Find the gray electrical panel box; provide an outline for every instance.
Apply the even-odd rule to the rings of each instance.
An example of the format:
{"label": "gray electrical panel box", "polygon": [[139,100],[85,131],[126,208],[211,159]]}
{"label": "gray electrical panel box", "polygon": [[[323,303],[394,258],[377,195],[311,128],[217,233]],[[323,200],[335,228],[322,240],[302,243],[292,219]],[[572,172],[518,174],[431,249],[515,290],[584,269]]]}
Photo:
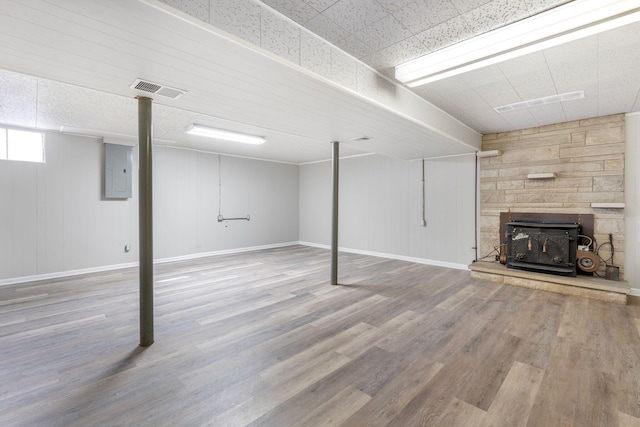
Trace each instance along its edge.
{"label": "gray electrical panel box", "polygon": [[105,198],[110,199],[124,199],[132,197],[132,147],[128,146],[105,143]]}

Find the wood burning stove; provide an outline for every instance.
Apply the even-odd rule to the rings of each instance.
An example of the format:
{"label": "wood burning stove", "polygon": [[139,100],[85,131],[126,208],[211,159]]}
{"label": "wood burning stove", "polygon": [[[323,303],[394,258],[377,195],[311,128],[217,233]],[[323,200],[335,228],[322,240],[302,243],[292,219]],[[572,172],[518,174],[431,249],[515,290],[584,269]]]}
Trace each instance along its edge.
{"label": "wood burning stove", "polygon": [[517,269],[527,270],[576,277],[576,256],[578,235],[580,231],[580,225],[572,223],[545,223],[513,221],[507,223],[507,231],[506,235],[507,245],[507,267]]}

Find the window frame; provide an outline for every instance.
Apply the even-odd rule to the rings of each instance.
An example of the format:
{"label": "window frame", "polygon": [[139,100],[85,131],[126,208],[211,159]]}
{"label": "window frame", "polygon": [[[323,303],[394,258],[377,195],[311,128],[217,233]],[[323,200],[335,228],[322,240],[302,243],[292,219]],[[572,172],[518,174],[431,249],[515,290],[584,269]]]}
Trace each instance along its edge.
{"label": "window frame", "polygon": [[[36,163],[46,163],[45,151],[46,140],[45,142],[46,136],[44,132],[32,129],[2,125],[0,125],[0,160]],[[40,146],[38,150],[33,150],[33,154],[39,152],[38,159],[32,158],[23,158],[25,157],[16,158],[15,153],[12,157],[11,144],[20,144],[20,139],[15,139],[16,133],[12,132],[12,131],[38,135],[40,136]]]}

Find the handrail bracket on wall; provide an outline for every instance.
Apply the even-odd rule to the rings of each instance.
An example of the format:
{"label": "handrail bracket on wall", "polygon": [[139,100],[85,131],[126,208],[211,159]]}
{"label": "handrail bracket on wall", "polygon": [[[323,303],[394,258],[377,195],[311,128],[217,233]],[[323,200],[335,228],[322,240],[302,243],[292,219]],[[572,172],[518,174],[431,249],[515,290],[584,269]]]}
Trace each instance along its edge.
{"label": "handrail bracket on wall", "polygon": [[250,221],[250,215],[246,215],[246,217],[242,217],[226,218],[222,215],[219,215],[217,218],[218,222],[234,220],[243,220]]}

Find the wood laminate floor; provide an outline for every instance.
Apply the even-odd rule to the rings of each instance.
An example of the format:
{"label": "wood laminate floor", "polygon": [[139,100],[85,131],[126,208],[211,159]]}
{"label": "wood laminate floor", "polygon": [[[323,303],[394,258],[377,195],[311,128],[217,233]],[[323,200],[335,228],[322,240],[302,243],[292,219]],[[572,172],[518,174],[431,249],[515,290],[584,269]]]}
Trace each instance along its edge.
{"label": "wood laminate floor", "polygon": [[329,286],[329,251],[299,246],[156,265],[155,344],[145,349],[138,346],[138,286],[136,269],[0,287],[0,426],[281,426],[627,426],[640,425],[640,306],[635,298],[626,306],[472,280],[469,272],[350,254],[340,254],[340,286]]}

